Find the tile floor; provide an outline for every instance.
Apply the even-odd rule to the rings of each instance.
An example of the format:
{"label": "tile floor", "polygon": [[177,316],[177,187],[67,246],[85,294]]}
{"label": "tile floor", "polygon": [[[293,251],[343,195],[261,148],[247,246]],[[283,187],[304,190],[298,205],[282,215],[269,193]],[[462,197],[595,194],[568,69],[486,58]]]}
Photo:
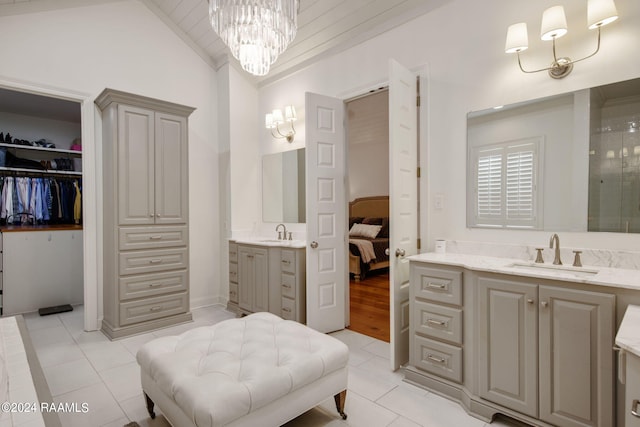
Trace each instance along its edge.
{"label": "tile floor", "polygon": [[[140,384],[138,366],[135,360],[136,350],[146,342],[159,336],[181,333],[191,328],[212,324],[235,316],[222,307],[214,306],[193,310],[193,323],[168,328],[112,342],[101,333],[83,331],[83,309],[81,305],[70,312],[41,317],[36,313],[24,315],[34,345],[55,402],[88,403],[88,413],[60,414],[63,427],[112,426],[121,427],[131,421],[136,421],[142,426],[170,426],[157,408],[158,415],[154,421],[148,417]],[[287,427],[310,426],[395,426],[462,427],[506,427],[512,425],[499,421],[488,424],[467,415],[458,404],[403,382],[401,373],[389,369],[389,344],[348,330],[332,334],[350,347],[349,387],[346,406],[347,421],[340,420],[331,397],[320,405],[288,423]]]}

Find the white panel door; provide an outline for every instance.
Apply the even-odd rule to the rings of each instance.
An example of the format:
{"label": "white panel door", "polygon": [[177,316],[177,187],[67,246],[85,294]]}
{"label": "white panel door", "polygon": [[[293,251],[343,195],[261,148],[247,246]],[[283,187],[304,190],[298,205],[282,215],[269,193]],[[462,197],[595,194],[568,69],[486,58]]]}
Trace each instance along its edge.
{"label": "white panel door", "polygon": [[306,161],[307,195],[306,200],[307,224],[307,325],[321,332],[328,332],[343,329],[345,325],[345,294],[348,281],[346,265],[347,259],[345,177],[345,143],[343,119],[344,107],[342,100],[306,92],[305,110],[306,122]]}
{"label": "white panel door", "polygon": [[415,75],[395,61],[391,59],[389,65],[389,151],[390,163],[389,168],[390,182],[390,278],[391,364],[393,371],[409,361],[409,263],[406,257],[417,253],[417,208],[418,204],[417,193],[417,84]]}

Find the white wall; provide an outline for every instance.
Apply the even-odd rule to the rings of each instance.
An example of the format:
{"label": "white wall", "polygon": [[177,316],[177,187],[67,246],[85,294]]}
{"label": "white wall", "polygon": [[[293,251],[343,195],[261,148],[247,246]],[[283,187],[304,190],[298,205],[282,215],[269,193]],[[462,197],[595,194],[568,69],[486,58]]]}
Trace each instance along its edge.
{"label": "white wall", "polygon": [[[346,98],[387,81],[387,61],[391,56],[412,70],[428,63],[427,95],[422,104],[429,120],[422,122],[421,160],[423,175],[421,190],[421,234],[427,242],[426,249],[432,249],[434,238],[512,243],[544,244],[548,239],[549,232],[466,229],[466,113],[471,111],[633,78],[640,76],[640,62],[634,54],[640,35],[640,3],[636,0],[616,0],[621,19],[603,30],[601,50],[597,55],[576,65],[572,74],[561,80],[551,79],[546,73],[526,74],[519,71],[515,57],[503,53],[507,25],[527,20],[530,30],[530,48],[523,55],[523,64],[531,69],[546,66],[551,50],[550,44],[538,40],[536,36],[543,10],[556,4],[556,0],[540,0],[535,2],[524,0],[453,0],[445,6],[344,52],[326,58],[288,77],[261,88],[259,98],[259,111],[265,111],[285,101],[304,106],[304,91],[310,91]],[[595,44],[595,33],[586,30],[586,3],[582,0],[564,0],[569,29],[568,35],[558,41],[559,54],[577,57],[589,54]],[[637,249],[640,239],[638,235],[562,232],[563,246],[602,248]],[[443,209],[435,210],[433,198],[441,194],[444,202]]]}
{"label": "white wall", "polygon": [[[216,72],[205,62],[143,4],[133,0],[105,4],[18,15],[0,17],[0,59],[0,84],[11,86],[22,84],[65,92],[83,94],[91,100],[107,87],[196,107],[189,120],[190,240],[190,277],[192,306],[214,303],[219,294],[220,250],[218,167],[216,87]],[[83,152],[93,149],[99,151],[101,122],[96,108],[94,127],[94,117],[86,117],[89,127],[83,126]],[[99,194],[101,166],[99,157],[94,165],[84,165],[97,171],[98,189],[84,189]],[[94,234],[93,245],[101,224],[85,223],[84,234]],[[95,206],[85,206],[85,210],[102,211],[102,203],[99,198]],[[90,277],[88,286],[97,288],[97,294],[102,295],[98,284]],[[100,241],[98,236],[96,252],[100,255]]]}
{"label": "white wall", "polygon": [[347,120],[348,168],[349,176],[349,200],[352,201],[357,198],[364,197],[389,195],[389,126],[388,91],[382,91],[353,100],[346,104]]}

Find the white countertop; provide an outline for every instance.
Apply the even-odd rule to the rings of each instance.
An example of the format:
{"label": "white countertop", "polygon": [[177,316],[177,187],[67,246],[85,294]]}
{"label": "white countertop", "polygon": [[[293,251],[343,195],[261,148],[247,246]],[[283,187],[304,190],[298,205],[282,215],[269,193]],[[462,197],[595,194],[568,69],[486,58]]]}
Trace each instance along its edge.
{"label": "white countertop", "polygon": [[628,306],[615,338],[615,344],[619,347],[640,357],[640,328],[638,327],[640,324],[640,306],[628,305]]}
{"label": "white countertop", "polygon": [[520,276],[559,280],[603,286],[640,290],[640,270],[588,266],[574,267],[570,265],[554,266],[548,263],[539,265],[532,262],[520,259],[450,253],[441,254],[435,253],[424,253],[408,257],[409,261],[425,262],[463,267],[470,270],[516,275]]}
{"label": "white countertop", "polygon": [[258,246],[277,247],[300,248],[306,248],[306,241],[302,240],[280,240],[272,238],[264,237],[245,237],[243,238],[236,238],[230,239],[231,242],[235,242],[241,244],[246,244]]}

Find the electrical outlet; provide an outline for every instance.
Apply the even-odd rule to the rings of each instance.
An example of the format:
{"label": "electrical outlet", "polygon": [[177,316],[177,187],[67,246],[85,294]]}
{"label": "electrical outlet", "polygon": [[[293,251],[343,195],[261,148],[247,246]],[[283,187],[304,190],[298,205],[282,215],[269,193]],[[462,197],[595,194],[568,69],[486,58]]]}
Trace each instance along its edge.
{"label": "electrical outlet", "polygon": [[438,194],[435,196],[434,205],[435,209],[438,210],[442,210],[444,207],[444,195],[442,194]]}

